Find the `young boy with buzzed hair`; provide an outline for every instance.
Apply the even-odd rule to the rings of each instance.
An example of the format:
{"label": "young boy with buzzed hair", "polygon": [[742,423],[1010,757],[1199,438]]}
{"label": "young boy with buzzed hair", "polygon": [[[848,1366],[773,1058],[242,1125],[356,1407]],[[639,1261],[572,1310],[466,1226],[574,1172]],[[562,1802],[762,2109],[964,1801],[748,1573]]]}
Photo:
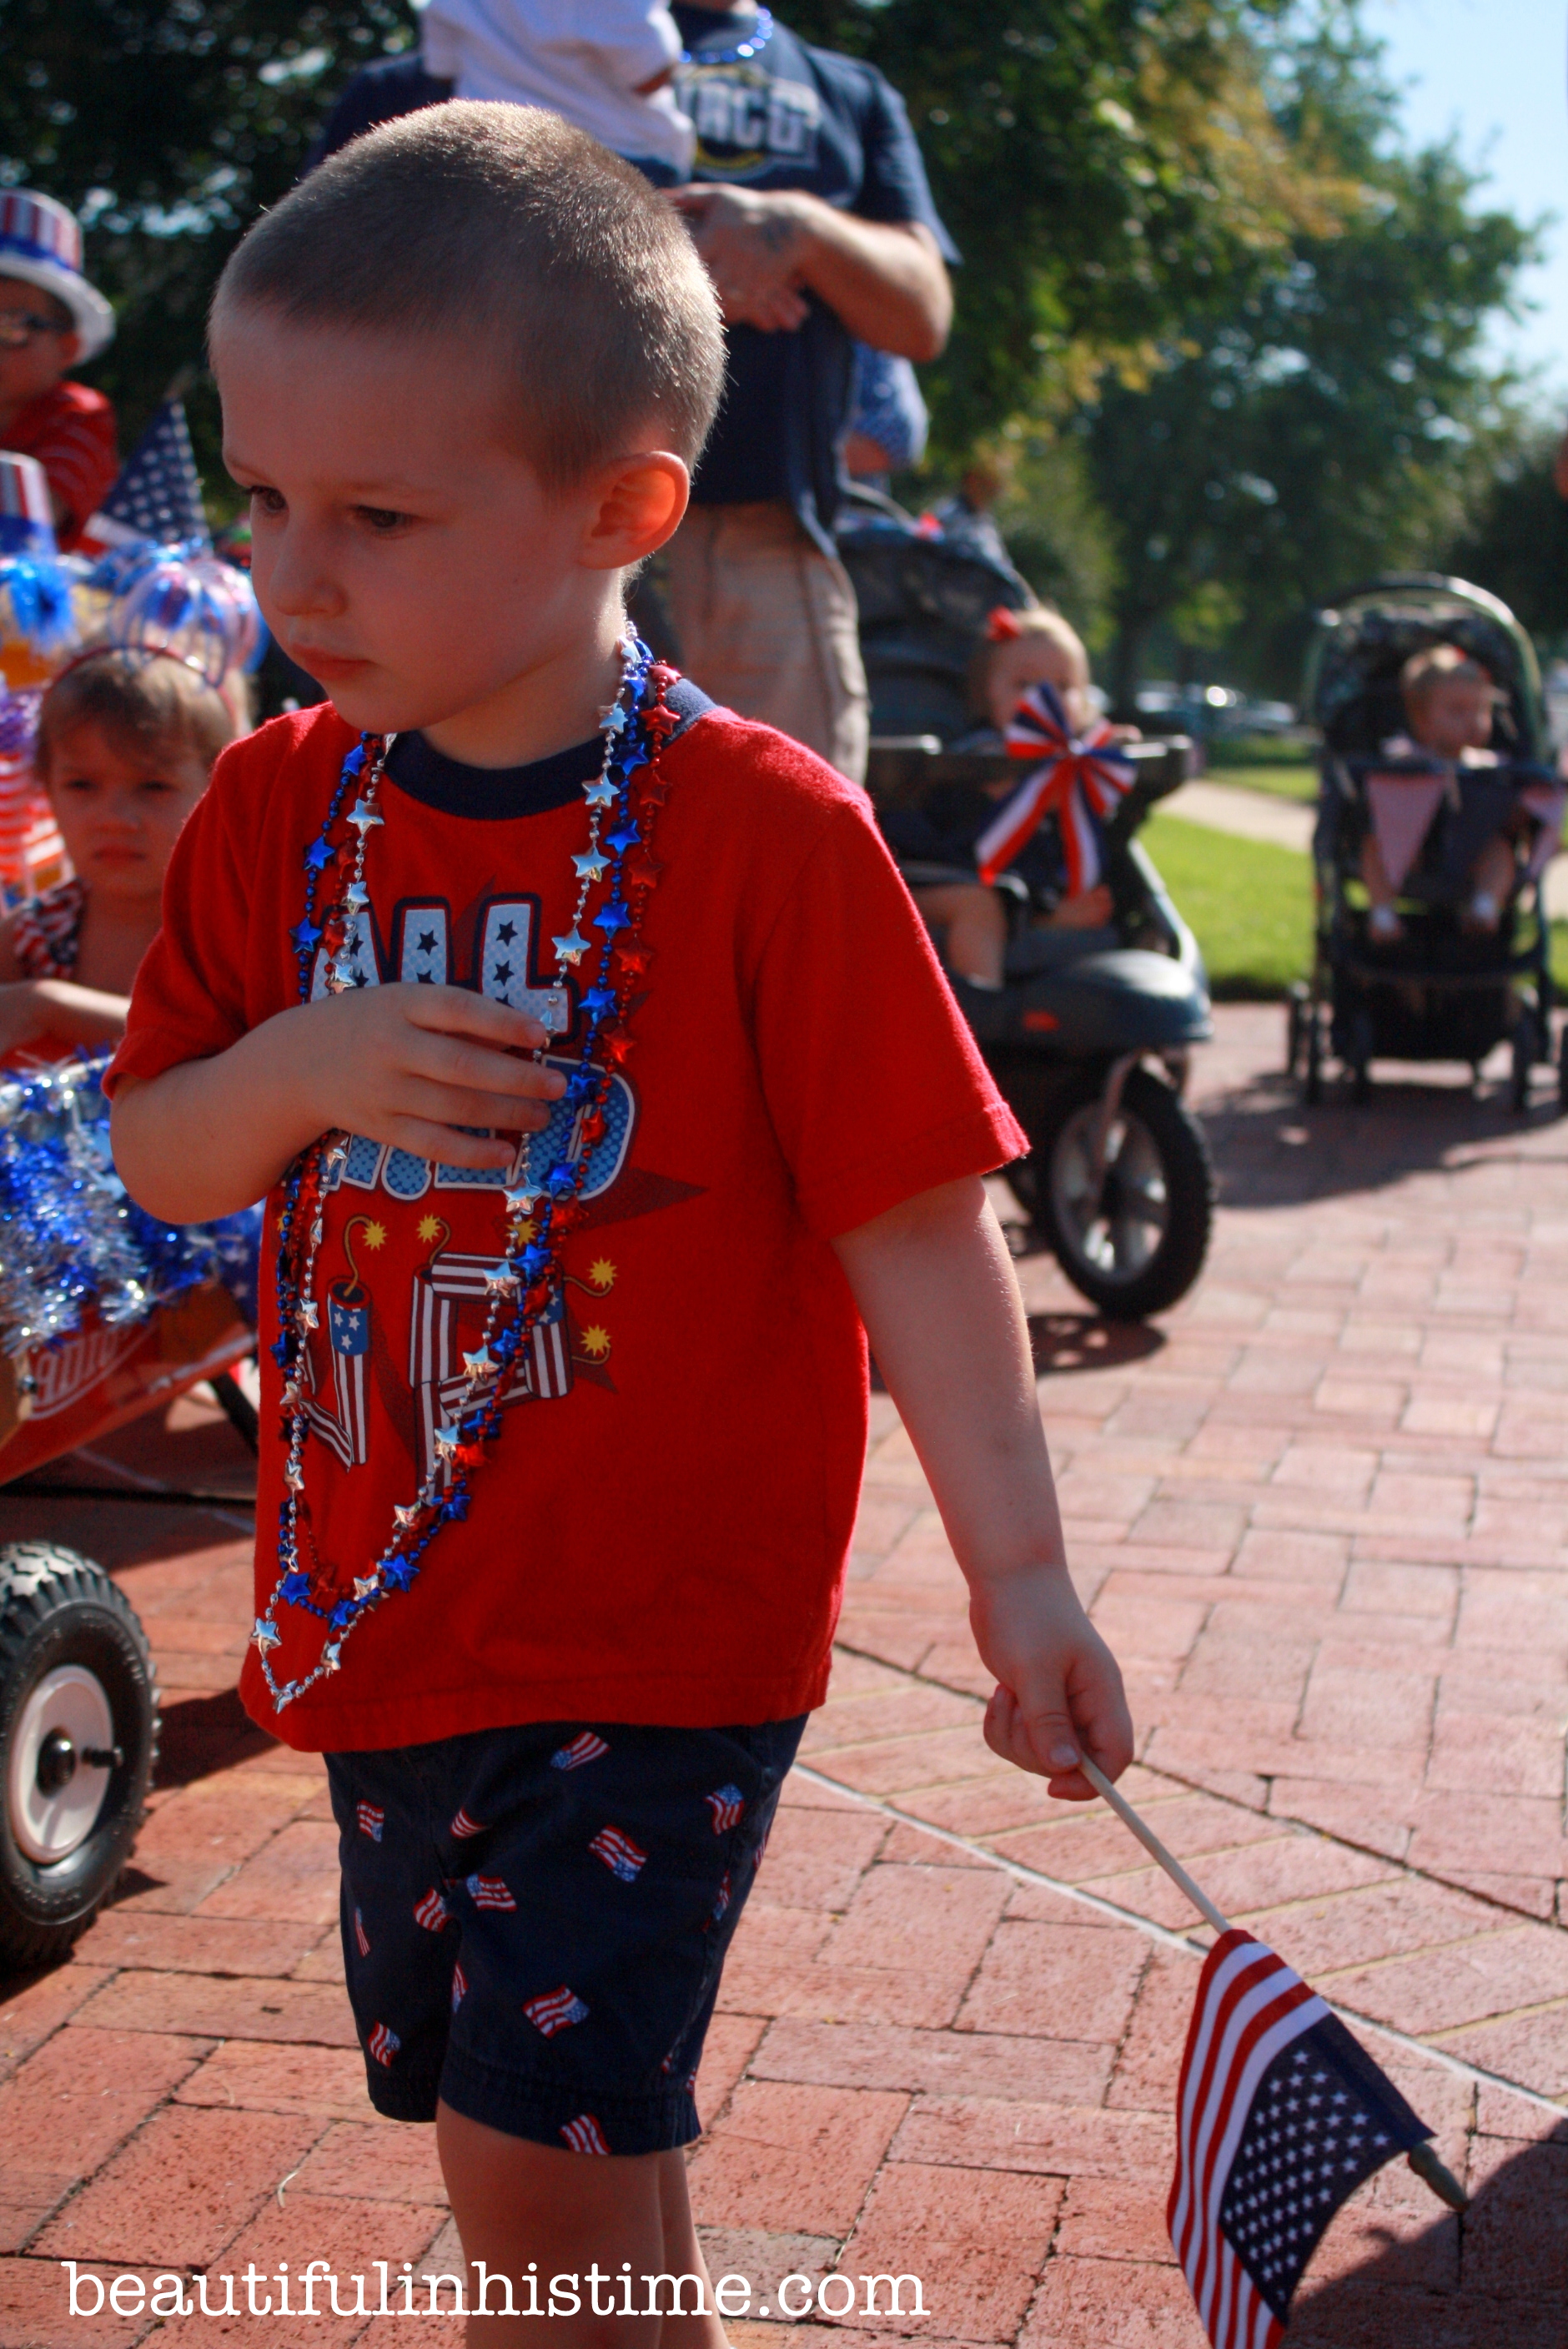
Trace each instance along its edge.
{"label": "young boy with buzzed hair", "polygon": [[625,636],[625,576],[676,528],[723,377],[715,299],[679,222],[637,175],[561,120],[525,109],[457,102],[380,129],[335,156],[254,228],[225,270],[211,324],[230,470],[251,494],[255,584],[271,626],[333,703],[276,720],[227,753],[181,840],[110,1083],[117,1164],[135,1196],[175,1221],[211,1216],[269,1191],[255,1628],[242,1689],[253,1717],[298,1748],[325,1751],[341,1835],[346,1978],[378,2110],[436,2126],[464,2254],[491,2286],[474,2339],[720,2343],[718,2314],[661,2316],[611,2294],[547,2318],[535,2284],[561,2273],[703,2274],[679,2152],[699,2128],[691,2089],[719,1977],[807,1713],[821,1700],[865,1446],[868,1330],[969,1580],[975,1640],[998,1685],[985,1720],[991,1746],[1069,1799],[1088,1795],[1080,1753],[1119,1773],[1131,1750],[1119,1677],[1069,1583],[1016,1287],[979,1177],[1024,1144],[970,1043],[861,794],[806,750],[711,705]]}

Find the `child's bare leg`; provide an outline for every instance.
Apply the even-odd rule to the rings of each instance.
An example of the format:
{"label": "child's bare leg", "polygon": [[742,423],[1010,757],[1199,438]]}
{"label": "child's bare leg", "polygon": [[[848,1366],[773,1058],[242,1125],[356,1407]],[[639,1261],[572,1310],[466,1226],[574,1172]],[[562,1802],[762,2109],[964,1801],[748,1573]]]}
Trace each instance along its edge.
{"label": "child's bare leg", "polygon": [[1369,926],[1374,936],[1391,938],[1401,936],[1402,927],[1396,910],[1397,893],[1388,877],[1376,837],[1369,832],[1363,842],[1360,862],[1361,879],[1371,902]]}
{"label": "child's bare leg", "polygon": [[946,961],[954,971],[985,988],[999,988],[1003,982],[1006,932],[1006,917],[997,891],[977,883],[919,888],[913,892],[917,906],[930,924],[946,929]]}
{"label": "child's bare leg", "polygon": [[[724,2349],[725,2336],[717,2315],[671,2317],[647,2313],[646,2275],[697,2275],[711,2311],[708,2282],[686,2198],[683,2157],[678,2152],[628,2158],[577,2155],[512,2137],[459,2115],[442,2103],[436,2120],[441,2165],[469,2270],[467,2341],[477,2349],[519,2349],[525,2342],[562,2349]],[[551,2278],[575,2278],[582,2305],[576,2314],[548,2315]],[[489,2271],[488,2314],[479,2313],[479,2261]],[[507,2296],[493,2280],[510,2278],[517,2314],[504,2314]],[[531,2305],[530,2268],[537,2281],[538,2315],[524,2313]],[[624,2262],[630,2266],[631,2292],[624,2291]],[[668,2305],[668,2285],[661,2288],[661,2306]]]}
{"label": "child's bare leg", "polygon": [[1472,894],[1466,913],[1466,926],[1485,932],[1495,931],[1515,885],[1516,870],[1513,845],[1506,834],[1499,833],[1487,843],[1470,873]]}

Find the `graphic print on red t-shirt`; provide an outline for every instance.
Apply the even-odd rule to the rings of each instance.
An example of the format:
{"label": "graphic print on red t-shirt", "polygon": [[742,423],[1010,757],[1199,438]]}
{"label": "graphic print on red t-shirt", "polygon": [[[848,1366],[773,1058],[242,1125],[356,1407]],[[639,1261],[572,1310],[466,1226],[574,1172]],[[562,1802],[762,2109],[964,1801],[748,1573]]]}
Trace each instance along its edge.
{"label": "graphic print on red t-shirt", "polygon": [[[410,1585],[364,1617],[335,1672],[275,1715],[252,1654],[241,1691],[256,1719],[297,1747],[364,1750],[538,1719],[705,1726],[788,1718],[820,1702],[863,1464],[867,1413],[865,1337],[830,1240],[925,1189],[999,1165],[1026,1145],[966,1033],[862,796],[803,749],[676,688],[693,719],[663,751],[644,990],[628,1006],[629,1058],[615,1070],[550,1318],[516,1359],[501,1426],[460,1521],[443,1524]],[[324,1198],[309,1361],[305,1570],[317,1605],[353,1590],[419,1488],[480,1337],[505,1232],[501,1174],[458,1169],[358,1135]],[[161,930],[143,963],[108,1089],[223,1050],[298,1001],[293,931],[304,913],[304,866],[355,737],[328,708],[275,721],[224,753],[170,863]],[[393,753],[366,864],[371,908],[351,952],[359,983],[469,986],[541,1015],[559,1065],[574,1066],[579,977],[557,979],[551,940],[569,928],[587,824],[581,781],[519,814],[486,802],[483,777],[461,804],[418,795]],[[276,1587],[284,1464],[270,1268],[263,1259],[256,1610]],[[282,1603],[271,1663],[281,1684],[313,1669],[327,1631],[317,1614]],[[559,1158],[581,1108],[560,1103],[521,1154],[524,1182]]]}

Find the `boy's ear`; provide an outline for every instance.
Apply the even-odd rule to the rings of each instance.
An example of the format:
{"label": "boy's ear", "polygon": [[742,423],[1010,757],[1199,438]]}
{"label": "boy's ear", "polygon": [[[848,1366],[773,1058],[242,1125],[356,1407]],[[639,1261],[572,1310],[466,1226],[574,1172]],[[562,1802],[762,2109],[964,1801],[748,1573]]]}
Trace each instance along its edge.
{"label": "boy's ear", "polygon": [[586,566],[594,569],[620,569],[639,562],[663,545],[672,536],[684,515],[689,497],[690,475],[685,461],[669,451],[649,451],[621,460],[600,475],[582,551]]}

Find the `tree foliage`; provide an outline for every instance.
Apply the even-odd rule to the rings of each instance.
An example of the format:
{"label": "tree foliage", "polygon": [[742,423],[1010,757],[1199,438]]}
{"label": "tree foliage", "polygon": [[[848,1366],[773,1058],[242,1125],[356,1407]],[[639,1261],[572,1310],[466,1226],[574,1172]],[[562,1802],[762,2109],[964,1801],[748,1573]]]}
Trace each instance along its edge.
{"label": "tree foliage", "polygon": [[1115,523],[1119,577],[1114,598],[1118,647],[1116,689],[1125,698],[1150,630],[1162,621],[1194,652],[1226,645],[1246,680],[1289,689],[1307,607],[1363,574],[1429,561],[1461,529],[1469,498],[1496,462],[1511,429],[1506,385],[1484,361],[1481,336],[1532,248],[1531,233],[1507,213],[1474,208],[1475,179],[1446,146],[1408,155],[1391,140],[1395,101],[1376,68],[1376,52],[1344,19],[1320,26],[1275,64],[1275,116],[1282,129],[1356,191],[1331,234],[1298,232],[1282,263],[1243,296],[1191,315],[1145,388],[1111,384],[1082,423],[1098,498]]}

